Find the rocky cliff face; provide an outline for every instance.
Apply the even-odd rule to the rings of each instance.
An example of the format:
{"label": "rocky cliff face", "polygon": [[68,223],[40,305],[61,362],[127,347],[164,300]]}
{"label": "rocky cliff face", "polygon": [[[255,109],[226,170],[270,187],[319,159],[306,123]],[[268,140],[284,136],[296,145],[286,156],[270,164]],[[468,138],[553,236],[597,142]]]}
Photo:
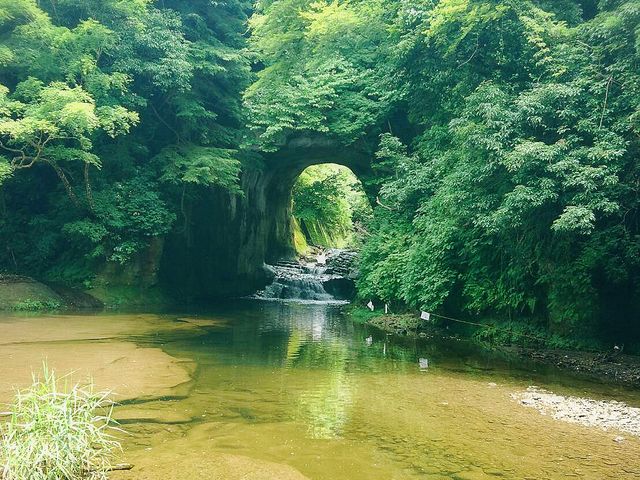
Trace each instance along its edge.
{"label": "rocky cliff face", "polygon": [[234,195],[215,189],[202,190],[191,214],[189,224],[185,231],[174,233],[166,239],[165,248],[160,270],[162,283],[181,298],[198,301],[213,298],[249,294],[268,283],[272,276],[264,266],[266,262],[284,258],[293,258],[294,251],[291,245],[291,186],[274,178],[274,173],[261,170],[244,171],[242,181],[243,195]]}

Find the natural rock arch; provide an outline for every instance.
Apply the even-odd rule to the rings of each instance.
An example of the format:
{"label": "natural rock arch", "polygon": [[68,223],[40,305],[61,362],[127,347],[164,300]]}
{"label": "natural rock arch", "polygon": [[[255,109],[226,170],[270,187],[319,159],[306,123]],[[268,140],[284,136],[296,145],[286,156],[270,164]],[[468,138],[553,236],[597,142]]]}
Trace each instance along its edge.
{"label": "natural rock arch", "polygon": [[203,190],[193,212],[187,234],[174,234],[167,239],[161,270],[161,276],[165,285],[182,297],[200,300],[251,293],[269,281],[269,272],[263,268],[264,263],[293,257],[291,213],[291,192],[296,179],[309,166],[325,163],[336,163],[350,168],[361,179],[369,174],[371,154],[365,142],[346,147],[336,140],[323,136],[299,136],[288,140],[276,152],[263,154],[263,163],[260,167],[245,168],[241,180],[243,196],[212,189]]}

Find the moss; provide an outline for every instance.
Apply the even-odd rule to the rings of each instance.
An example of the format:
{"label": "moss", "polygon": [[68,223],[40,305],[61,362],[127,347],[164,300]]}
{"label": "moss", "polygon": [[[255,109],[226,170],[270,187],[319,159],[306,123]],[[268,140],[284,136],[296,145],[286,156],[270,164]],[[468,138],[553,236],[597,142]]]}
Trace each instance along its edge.
{"label": "moss", "polygon": [[293,234],[294,246],[297,254],[302,256],[307,254],[309,247],[305,236],[301,229],[299,223],[295,217],[292,217]]}
{"label": "moss", "polygon": [[47,310],[59,308],[64,305],[64,301],[59,295],[46,285],[36,281],[32,278],[15,276],[3,275],[0,279],[0,310],[13,310],[28,311]]}
{"label": "moss", "polygon": [[100,285],[93,288],[87,292],[92,296],[103,302],[106,308],[113,309],[154,306],[155,307],[162,307],[170,305],[174,303],[161,288],[157,287],[119,286],[113,285]]}

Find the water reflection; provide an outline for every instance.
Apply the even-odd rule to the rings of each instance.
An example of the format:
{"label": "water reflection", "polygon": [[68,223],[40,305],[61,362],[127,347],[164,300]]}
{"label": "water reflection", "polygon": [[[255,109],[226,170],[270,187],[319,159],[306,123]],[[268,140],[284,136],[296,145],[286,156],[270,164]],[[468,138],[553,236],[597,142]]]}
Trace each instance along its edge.
{"label": "water reflection", "polygon": [[576,459],[554,462],[561,452],[569,452],[576,458],[589,455],[592,478],[626,478],[619,469],[608,473],[604,458],[632,459],[631,444],[616,445],[605,435],[590,431],[583,432],[521,409],[510,400],[509,391],[534,383],[560,388],[588,388],[594,395],[598,388],[563,375],[556,377],[544,371],[532,374],[532,365],[487,352],[480,352],[464,342],[395,338],[369,327],[348,321],[339,306],[256,302],[235,304],[196,318],[216,321],[201,334],[182,337],[154,337],[169,354],[198,361],[195,387],[188,397],[176,403],[158,405],[158,411],[171,410],[192,417],[192,425],[172,436],[156,438],[146,425],[139,434],[151,447],[175,437],[183,438],[180,448],[247,456],[294,466],[307,478],[339,480],[465,478],[559,478],[585,467]]}
{"label": "water reflection", "polygon": [[306,309],[308,314],[303,316],[293,313],[290,306],[281,309],[275,321],[260,329],[264,333],[274,330],[285,331],[288,336],[284,364],[285,368],[314,369],[322,368],[323,376],[309,388],[297,392],[296,409],[296,419],[307,425],[308,437],[316,439],[328,439],[340,437],[348,418],[353,386],[348,377],[349,346],[345,339],[332,329],[331,316],[329,307],[325,305]]}

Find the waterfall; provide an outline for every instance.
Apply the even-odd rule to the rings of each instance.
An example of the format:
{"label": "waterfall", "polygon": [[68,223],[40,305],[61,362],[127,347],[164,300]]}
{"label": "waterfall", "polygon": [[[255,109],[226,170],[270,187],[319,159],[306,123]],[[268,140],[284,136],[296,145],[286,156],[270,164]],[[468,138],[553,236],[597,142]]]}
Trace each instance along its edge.
{"label": "waterfall", "polygon": [[332,260],[343,256],[344,251],[334,250],[329,253],[326,265],[313,262],[281,261],[273,265],[267,265],[267,268],[274,273],[274,281],[263,290],[257,293],[254,297],[264,299],[312,301],[319,302],[330,302],[343,301],[349,297],[349,293],[345,294],[341,285],[345,283],[352,284],[352,280],[348,278],[344,271],[331,266]]}

